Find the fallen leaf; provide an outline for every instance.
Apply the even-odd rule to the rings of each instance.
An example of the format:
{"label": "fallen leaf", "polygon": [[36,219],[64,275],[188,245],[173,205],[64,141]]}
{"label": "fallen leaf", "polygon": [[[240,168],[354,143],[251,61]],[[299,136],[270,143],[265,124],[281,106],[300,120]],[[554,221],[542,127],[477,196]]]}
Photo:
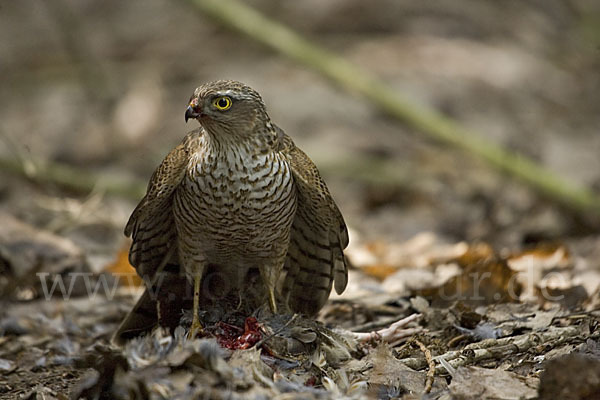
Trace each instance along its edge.
{"label": "fallen leaf", "polygon": [[441,286],[416,291],[412,294],[430,298],[433,306],[446,306],[456,301],[461,301],[470,305],[487,304],[518,301],[522,286],[515,279],[516,273],[509,268],[504,259],[489,253],[488,245],[481,247],[477,247],[460,258],[459,263],[465,266],[460,275],[453,277]]}
{"label": "fallen leaf", "polygon": [[452,398],[457,400],[494,399],[515,400],[536,398],[537,393],[538,379],[531,377],[524,377],[512,372],[496,369],[489,369],[477,367],[459,367],[457,370],[449,387]]}
{"label": "fallen leaf", "polygon": [[374,264],[366,266],[361,269],[366,275],[373,277],[381,281],[397,272],[398,268],[390,265],[384,264]]}
{"label": "fallen leaf", "polygon": [[105,271],[110,273],[117,278],[120,286],[131,287],[139,287],[143,285],[143,282],[137,273],[135,269],[129,262],[128,256],[129,254],[129,247],[127,246],[118,251],[115,261],[106,267]]}

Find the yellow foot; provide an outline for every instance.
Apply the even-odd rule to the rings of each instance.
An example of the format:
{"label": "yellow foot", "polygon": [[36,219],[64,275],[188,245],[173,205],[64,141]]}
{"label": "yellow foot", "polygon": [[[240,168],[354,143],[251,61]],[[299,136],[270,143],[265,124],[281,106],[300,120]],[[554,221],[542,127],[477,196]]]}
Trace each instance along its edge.
{"label": "yellow foot", "polygon": [[199,302],[200,288],[201,274],[197,274],[194,278],[194,293],[193,314],[193,318],[192,325],[188,333],[188,339],[194,339],[197,335],[201,335],[204,331],[202,325],[199,320],[198,313],[199,315]]}
{"label": "yellow foot", "polygon": [[203,335],[204,331],[202,324],[201,324],[197,318],[194,318],[194,321],[193,321],[189,331],[188,332],[188,339],[194,339],[196,336]]}

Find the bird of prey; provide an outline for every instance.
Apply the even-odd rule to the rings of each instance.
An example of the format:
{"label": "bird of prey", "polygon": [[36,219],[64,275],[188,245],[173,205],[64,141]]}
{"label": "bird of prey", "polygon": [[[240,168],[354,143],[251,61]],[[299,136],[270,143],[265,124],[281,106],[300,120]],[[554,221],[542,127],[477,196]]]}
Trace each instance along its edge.
{"label": "bird of prey", "polygon": [[200,126],[187,134],[181,143],[169,153],[152,175],[145,195],[133,212],[125,228],[125,234],[133,239],[129,256],[130,263],[151,283],[132,312],[121,325],[117,334],[136,329],[135,324],[146,324],[152,299],[147,293],[156,282],[155,277],[166,267],[179,266],[193,283],[193,320],[190,332],[192,337],[203,329],[198,317],[203,277],[209,266],[226,282],[229,291],[242,291],[249,272],[258,269],[271,312],[277,312],[279,304],[291,311],[312,316],[326,303],[333,285],[337,293],[343,292],[347,283],[347,266],[343,251],[348,243],[348,232],[342,216],[315,165],[269,117],[262,99],[256,91],[241,82],[221,80],[202,85],[195,90],[188,103],[185,113],[185,120],[196,120]]}

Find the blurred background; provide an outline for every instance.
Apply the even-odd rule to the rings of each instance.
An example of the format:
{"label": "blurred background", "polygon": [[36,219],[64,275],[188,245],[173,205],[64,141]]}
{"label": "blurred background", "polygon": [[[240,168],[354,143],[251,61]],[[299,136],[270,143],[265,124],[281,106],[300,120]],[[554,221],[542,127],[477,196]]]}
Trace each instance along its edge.
{"label": "blurred background", "polygon": [[[517,247],[533,242],[591,234],[597,227],[596,218],[564,209],[511,178],[496,171],[462,151],[437,143],[378,110],[364,99],[333,84],[315,72],[238,33],[228,30],[186,1],[148,0],[143,2],[60,0],[45,2],[28,0],[0,2],[0,160],[0,208],[5,213],[72,239],[93,257],[103,258],[126,245],[121,230],[155,167],[195,124],[184,124],[186,102],[196,86],[215,79],[237,79],[260,91],[272,117],[319,166],[355,237],[364,240],[403,241],[428,230],[449,242],[483,240],[501,247]],[[283,1],[255,0],[244,2],[366,70],[415,103],[441,112],[493,142],[533,159],[570,182],[600,190],[600,3],[593,0],[455,0],[451,2],[332,0]],[[86,174],[82,187],[93,186],[94,177],[122,182],[132,190],[117,195],[101,190],[73,189],[79,182],[67,172],[58,174],[75,185],[44,181],[45,163],[59,163]],[[22,165],[29,179],[11,171],[16,163]]]}
{"label": "blurred background", "polygon": [[[466,332],[482,323],[507,327],[503,334],[530,332],[535,348],[523,347],[495,363],[483,358],[483,366],[516,371],[533,380],[527,392],[534,392],[543,360],[591,348],[596,367],[556,363],[556,387],[584,393],[584,370],[600,376],[598,337],[600,295],[600,0],[465,0],[439,1],[399,0],[248,0],[244,3],[377,78],[383,83],[369,100],[225,25],[199,5],[231,1],[197,0],[94,1],[90,0],[0,1],[0,398],[32,398],[32,386],[47,399],[92,388],[107,391],[115,375],[131,390],[162,391],[169,373],[179,374],[184,367],[167,368],[160,362],[126,376],[109,363],[125,362],[121,354],[93,362],[109,339],[144,287],[127,262],[129,240],[122,234],[126,221],[143,194],[151,174],[165,156],[197,123],[184,123],[184,111],[195,87],[218,78],[244,81],[262,95],[271,116],[317,164],[349,226],[351,241],[346,253],[352,264],[347,289],[321,309],[320,322],[358,332],[372,331],[415,312],[422,314],[420,339],[437,355],[462,345]],[[590,189],[597,209],[565,205],[464,151],[441,142],[382,111],[375,102],[390,99],[387,89],[403,97],[409,105],[436,111],[485,140],[539,164],[569,185]],[[419,393],[425,381],[425,371],[373,368],[369,365],[358,369],[390,381],[396,399],[409,371]],[[504,391],[523,386],[521,379],[485,379],[471,371],[453,387],[482,394],[470,384],[500,385]],[[194,363],[188,378],[174,377],[184,394],[194,376],[194,388],[209,387]],[[423,357],[418,348],[403,347],[390,358]],[[550,343],[538,341],[549,328],[556,329]],[[492,398],[533,398],[522,392]],[[317,382],[303,378],[295,381],[311,386]],[[335,373],[349,384],[353,376]],[[445,377],[436,377],[436,384],[449,382]]]}

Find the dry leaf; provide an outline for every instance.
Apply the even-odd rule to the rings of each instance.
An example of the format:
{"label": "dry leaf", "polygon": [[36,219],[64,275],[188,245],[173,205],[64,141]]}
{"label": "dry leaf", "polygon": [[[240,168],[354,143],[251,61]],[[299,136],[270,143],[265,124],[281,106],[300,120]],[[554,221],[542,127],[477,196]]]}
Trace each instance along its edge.
{"label": "dry leaf", "polygon": [[389,265],[383,264],[375,264],[366,266],[361,269],[366,275],[373,277],[381,281],[397,272],[398,268]]}
{"label": "dry leaf", "polygon": [[121,249],[117,254],[117,256],[114,262],[106,267],[105,271],[110,273],[117,278],[120,286],[131,287],[129,286],[138,287],[143,286],[143,282],[134,268],[130,263],[128,258],[129,250],[128,246]]}
{"label": "dry leaf", "polygon": [[460,367],[457,370],[453,380],[449,387],[453,399],[467,400],[484,399],[501,399],[510,400],[531,399],[536,398],[538,379],[530,377],[524,377],[512,372],[496,369],[489,369],[477,367]]}
{"label": "dry leaf", "polygon": [[457,301],[461,301],[467,304],[488,304],[514,301],[518,300],[522,287],[516,279],[516,273],[510,269],[504,260],[490,253],[491,249],[488,245],[476,245],[457,260],[464,268],[461,274],[452,278],[441,286],[433,288],[415,291],[414,294],[430,298],[433,306],[445,306]]}

